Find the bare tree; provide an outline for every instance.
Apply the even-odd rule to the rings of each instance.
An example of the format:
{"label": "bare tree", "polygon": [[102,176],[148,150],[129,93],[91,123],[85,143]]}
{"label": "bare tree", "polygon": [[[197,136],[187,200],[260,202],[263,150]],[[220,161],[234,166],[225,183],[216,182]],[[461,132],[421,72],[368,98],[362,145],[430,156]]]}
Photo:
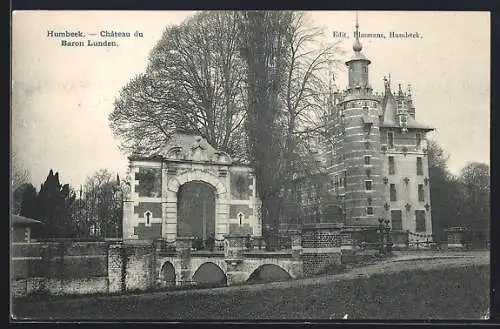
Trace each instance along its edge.
{"label": "bare tree", "polygon": [[242,56],[246,60],[248,92],[247,130],[252,163],[256,170],[258,178],[258,189],[263,202],[264,221],[271,227],[278,227],[277,219],[282,205],[280,193],[292,179],[294,174],[307,175],[319,167],[313,146],[324,128],[321,122],[325,108],[328,95],[327,76],[336,62],[333,57],[340,52],[337,44],[323,45],[318,42],[323,32],[319,29],[312,27],[305,14],[300,12],[244,12],[242,16],[241,30]]}
{"label": "bare tree", "polygon": [[29,170],[23,167],[23,166],[20,162],[20,160],[14,151],[12,151],[11,156],[11,182],[12,190],[14,191],[22,185],[30,182],[31,178],[31,174]]}
{"label": "bare tree", "polygon": [[101,237],[116,237],[121,228],[122,206],[122,201],[121,196],[122,190],[121,183],[118,176],[116,176],[110,171],[106,169],[101,169],[87,177],[86,181],[83,187],[77,192],[78,198],[72,210],[76,222],[80,232],[81,236],[91,235]]}
{"label": "bare tree", "polygon": [[235,156],[245,156],[243,122],[245,117],[244,66],[239,55],[239,46],[237,36],[237,14],[233,12],[221,12],[216,11],[198,13],[178,26],[168,26],[161,39],[151,52],[147,71],[131,80],[123,89],[110,116],[111,126],[115,134],[122,138],[122,145],[126,150],[147,153],[158,151],[175,131],[180,129],[203,136],[210,144]]}

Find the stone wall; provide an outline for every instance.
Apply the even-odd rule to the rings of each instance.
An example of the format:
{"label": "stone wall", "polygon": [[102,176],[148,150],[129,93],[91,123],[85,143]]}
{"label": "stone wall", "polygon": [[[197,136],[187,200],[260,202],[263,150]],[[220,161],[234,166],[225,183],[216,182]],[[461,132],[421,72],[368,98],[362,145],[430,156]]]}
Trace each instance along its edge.
{"label": "stone wall", "polygon": [[11,250],[11,290],[13,298],[43,291],[54,295],[103,293],[108,291],[108,242],[75,242],[63,241],[65,242],[45,243],[13,244]]}
{"label": "stone wall", "polygon": [[312,224],[302,227],[302,252],[303,270],[304,276],[309,276],[318,274],[330,267],[340,266],[341,262],[341,244],[342,240],[341,233],[341,229],[342,225],[334,223],[326,223],[322,224]]}

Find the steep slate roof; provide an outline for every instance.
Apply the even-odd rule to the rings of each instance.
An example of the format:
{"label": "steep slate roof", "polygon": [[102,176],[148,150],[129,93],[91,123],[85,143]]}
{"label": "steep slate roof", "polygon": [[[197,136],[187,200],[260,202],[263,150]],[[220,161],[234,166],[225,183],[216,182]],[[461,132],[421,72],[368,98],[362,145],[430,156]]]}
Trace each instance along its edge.
{"label": "steep slate roof", "polygon": [[[382,121],[380,127],[389,127],[400,128],[399,124],[396,122],[397,106],[396,101],[390,89],[386,89],[385,95],[383,101],[382,100],[383,112]],[[407,128],[410,129],[430,130],[434,130],[434,128],[428,125],[423,124],[414,119],[412,116],[408,115],[407,118]]]}

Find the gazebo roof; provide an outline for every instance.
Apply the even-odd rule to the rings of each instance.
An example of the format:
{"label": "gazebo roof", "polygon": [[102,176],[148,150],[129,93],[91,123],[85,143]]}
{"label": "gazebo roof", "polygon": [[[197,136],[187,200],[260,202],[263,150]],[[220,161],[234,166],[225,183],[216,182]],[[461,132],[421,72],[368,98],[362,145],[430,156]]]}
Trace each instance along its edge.
{"label": "gazebo roof", "polygon": [[39,221],[34,219],[18,215],[12,215],[12,224],[15,225],[30,225],[41,224],[43,223]]}

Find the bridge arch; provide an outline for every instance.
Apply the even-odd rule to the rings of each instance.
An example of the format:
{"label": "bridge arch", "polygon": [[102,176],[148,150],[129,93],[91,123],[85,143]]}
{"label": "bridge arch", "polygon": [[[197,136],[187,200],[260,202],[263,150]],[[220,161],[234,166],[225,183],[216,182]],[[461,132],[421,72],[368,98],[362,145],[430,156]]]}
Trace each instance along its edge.
{"label": "bridge arch", "polygon": [[275,264],[263,264],[256,268],[250,275],[246,281],[249,283],[276,282],[274,281],[284,281],[292,279],[290,273],[280,266]]}
{"label": "bridge arch", "polygon": [[227,277],[225,273],[221,267],[216,264],[212,262],[206,262],[201,264],[198,268],[194,273],[192,279],[194,281],[199,285],[206,286],[218,286],[227,285]]}
{"label": "bridge arch", "polygon": [[170,286],[175,286],[176,284],[176,277],[175,268],[174,266],[171,262],[167,261],[163,264],[160,274],[161,285],[165,287]]}

